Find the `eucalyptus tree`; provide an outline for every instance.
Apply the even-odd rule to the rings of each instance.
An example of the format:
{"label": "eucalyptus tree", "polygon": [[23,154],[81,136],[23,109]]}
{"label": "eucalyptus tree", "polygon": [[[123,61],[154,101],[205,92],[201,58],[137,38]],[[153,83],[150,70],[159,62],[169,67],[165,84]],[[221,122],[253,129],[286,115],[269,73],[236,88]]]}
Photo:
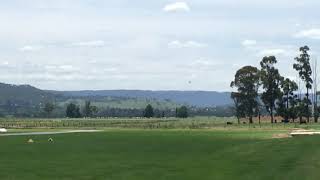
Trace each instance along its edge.
{"label": "eucalyptus tree", "polygon": [[318,68],[317,67],[317,60],[316,57],[313,65],[313,71],[312,69],[313,73],[313,110],[314,122],[318,122],[319,115],[318,106],[318,89],[317,72]]}
{"label": "eucalyptus tree", "polygon": [[[240,123],[240,118],[246,117],[245,116],[244,107],[242,103],[241,104],[242,97],[241,99],[241,94],[238,92],[232,92],[231,94],[231,98],[232,98],[234,102],[235,114],[237,118],[238,122],[239,125]],[[231,85],[232,87],[232,84]]]}
{"label": "eucalyptus tree", "polygon": [[281,86],[282,90],[282,97],[280,101],[279,99],[279,107],[278,114],[282,116],[287,121],[291,118],[294,120],[296,116],[296,110],[297,100],[298,96],[294,93],[298,90],[298,85],[293,81],[292,81],[288,78],[287,78],[282,82]]}
{"label": "eucalyptus tree", "polygon": [[262,89],[263,87],[263,92],[261,96],[261,98],[266,108],[266,109],[270,115],[271,119],[271,123],[274,123],[274,113],[276,105],[276,100],[281,98],[282,97],[281,88],[280,89],[281,85],[283,78],[280,74],[278,69],[273,66],[277,63],[277,60],[275,56],[270,56],[268,57],[264,57],[260,63],[261,67],[260,75],[261,79]]}
{"label": "eucalyptus tree", "polygon": [[305,82],[306,90],[307,90],[306,95],[306,96],[301,102],[303,103],[304,107],[304,113],[302,114],[305,114],[307,118],[308,123],[309,121],[310,113],[309,106],[311,103],[310,99],[309,98],[309,90],[311,90],[313,81],[312,78],[312,71],[310,63],[310,56],[308,53],[309,49],[310,50],[308,46],[304,46],[299,49],[299,51],[302,53],[297,57],[295,59],[296,63],[293,66],[293,68],[297,71],[298,71],[300,79]]}
{"label": "eucalyptus tree", "polygon": [[260,81],[260,77],[259,75],[260,71],[255,67],[251,66],[245,66],[238,70],[235,75],[234,81],[231,82],[231,87],[233,88],[237,88],[237,92],[238,94],[237,99],[239,107],[244,108],[240,110],[243,112],[244,116],[249,118],[249,123],[253,123],[253,117],[255,114],[258,107],[258,92]]}

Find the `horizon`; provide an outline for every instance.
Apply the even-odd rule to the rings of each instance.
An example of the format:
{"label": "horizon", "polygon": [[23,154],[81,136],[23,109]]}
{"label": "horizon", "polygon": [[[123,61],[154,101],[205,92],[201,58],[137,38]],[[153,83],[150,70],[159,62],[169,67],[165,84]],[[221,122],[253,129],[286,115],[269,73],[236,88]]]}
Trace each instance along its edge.
{"label": "horizon", "polygon": [[47,1],[31,0],[27,2],[22,0],[3,1],[0,10],[0,17],[2,24],[0,31],[0,48],[2,52],[0,56],[0,81],[10,84],[28,84],[43,89],[71,91],[80,90],[123,90],[180,91],[205,91],[228,92],[233,91],[229,86],[237,69],[246,65],[259,66],[259,62],[264,56],[275,55],[279,62],[277,66],[283,75],[292,79],[296,78],[297,74],[292,67],[293,62],[300,46],[307,45],[311,48],[312,60],[318,59],[320,32],[320,24],[318,20],[320,16],[317,12],[320,2],[313,0],[303,1],[276,0],[263,1],[243,0],[235,2],[231,0],[218,1],[202,0],[166,0],[154,2],[143,0],[132,3],[125,0],[111,0],[107,2],[96,0],[65,0]]}
{"label": "horizon", "polygon": [[165,92],[169,91],[174,92],[174,91],[179,92],[208,92],[225,93],[229,93],[232,91],[223,91],[199,90],[160,90],[162,89],[158,90],[140,89],[82,89],[68,90],[46,89],[42,89],[38,87],[31,84],[16,84],[0,82],[0,84],[10,85],[17,86],[30,86],[40,90],[47,91],[55,91],[62,92],[60,91],[69,92],[73,92],[90,91],[146,91],[157,92],[157,91],[161,92]]}

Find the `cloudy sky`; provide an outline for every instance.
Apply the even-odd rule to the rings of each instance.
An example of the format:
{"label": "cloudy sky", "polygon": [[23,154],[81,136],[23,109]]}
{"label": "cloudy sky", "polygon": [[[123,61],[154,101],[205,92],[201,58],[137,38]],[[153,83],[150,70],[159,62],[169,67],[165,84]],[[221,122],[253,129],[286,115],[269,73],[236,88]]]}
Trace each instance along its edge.
{"label": "cloudy sky", "polygon": [[189,0],[182,1],[166,0],[26,0],[2,0],[0,7],[0,81],[5,83],[24,84],[30,84],[43,89],[68,90],[101,89],[137,89],[160,90],[212,90],[221,91],[230,90],[229,85],[236,70],[240,67],[246,65],[257,65],[264,55],[276,55],[279,62],[278,66],[282,74],[294,78],[296,73],[292,69],[293,58],[297,55],[297,49],[303,45],[309,45],[312,50],[312,58],[316,59],[320,50],[320,28],[318,7],[320,7],[320,1],[314,0]]}

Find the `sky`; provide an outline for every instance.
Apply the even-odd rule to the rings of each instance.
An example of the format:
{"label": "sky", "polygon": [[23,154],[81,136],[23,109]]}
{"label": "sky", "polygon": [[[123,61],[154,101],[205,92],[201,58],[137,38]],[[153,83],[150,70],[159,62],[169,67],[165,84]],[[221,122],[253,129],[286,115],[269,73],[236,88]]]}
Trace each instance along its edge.
{"label": "sky", "polygon": [[61,90],[95,90],[118,89],[167,90],[187,90],[230,91],[230,84],[237,69],[247,65],[259,66],[259,62],[264,56],[275,55],[279,61],[277,65],[282,75],[293,79],[297,77],[296,72],[291,68],[300,46],[308,45],[312,49],[311,56],[313,61],[319,57],[320,27],[318,7],[320,7],[320,1],[316,0],[188,0],[181,1],[169,0],[29,0],[1,0],[0,10],[0,82],[15,84],[30,84],[42,89]]}

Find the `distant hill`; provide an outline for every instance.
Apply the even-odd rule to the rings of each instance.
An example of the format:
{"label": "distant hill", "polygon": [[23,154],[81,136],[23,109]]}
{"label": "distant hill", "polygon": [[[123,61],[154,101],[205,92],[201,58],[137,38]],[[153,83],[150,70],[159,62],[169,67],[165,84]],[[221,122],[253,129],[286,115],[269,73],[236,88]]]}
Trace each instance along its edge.
{"label": "distant hill", "polygon": [[230,97],[230,93],[228,92],[201,91],[155,91],[133,90],[101,90],[99,91],[49,91],[49,92],[66,96],[79,97],[91,96],[112,97],[117,97],[140,98],[152,99],[163,100],[169,100],[181,104],[186,104],[194,106],[203,107],[222,106],[229,105],[233,103]]}
{"label": "distant hill", "polygon": [[29,85],[16,85],[0,83],[0,105],[16,104],[26,106],[38,106],[42,103],[48,101],[54,101],[62,105],[68,102],[73,101],[83,102],[85,100],[89,99],[103,106],[116,107],[122,107],[126,108],[131,107],[135,108],[142,107],[147,103],[153,104],[156,106],[164,108],[166,107],[171,108],[178,104],[185,104],[193,106],[202,107],[224,106],[232,104],[232,100],[230,98],[230,92],[198,91],[156,91],[134,90],[112,90],[90,91],[58,91],[42,90]]}
{"label": "distant hill", "polygon": [[[230,116],[232,113],[227,105],[231,105],[230,93],[224,93],[205,91],[154,91],[132,90],[114,90],[92,91],[58,91],[42,90],[29,85],[16,85],[0,83],[0,117],[65,117],[66,107],[69,103],[74,103],[79,106],[81,111],[83,111],[85,101],[90,101],[92,105],[97,107],[98,111],[94,116],[101,117],[140,117],[143,113],[143,111],[147,104],[151,104],[155,109],[155,115],[158,117],[164,116],[171,117],[175,116],[175,109],[183,104],[198,108],[190,108],[190,114],[195,115],[203,115],[207,116],[211,115],[222,116]],[[44,112],[44,107],[45,103],[53,103],[55,108],[50,114]]]}
{"label": "distant hill", "polygon": [[36,88],[29,85],[16,85],[0,83],[0,104],[7,103],[7,101],[18,102],[33,105],[37,105],[41,102],[54,99],[55,95],[46,91],[41,90]]}

